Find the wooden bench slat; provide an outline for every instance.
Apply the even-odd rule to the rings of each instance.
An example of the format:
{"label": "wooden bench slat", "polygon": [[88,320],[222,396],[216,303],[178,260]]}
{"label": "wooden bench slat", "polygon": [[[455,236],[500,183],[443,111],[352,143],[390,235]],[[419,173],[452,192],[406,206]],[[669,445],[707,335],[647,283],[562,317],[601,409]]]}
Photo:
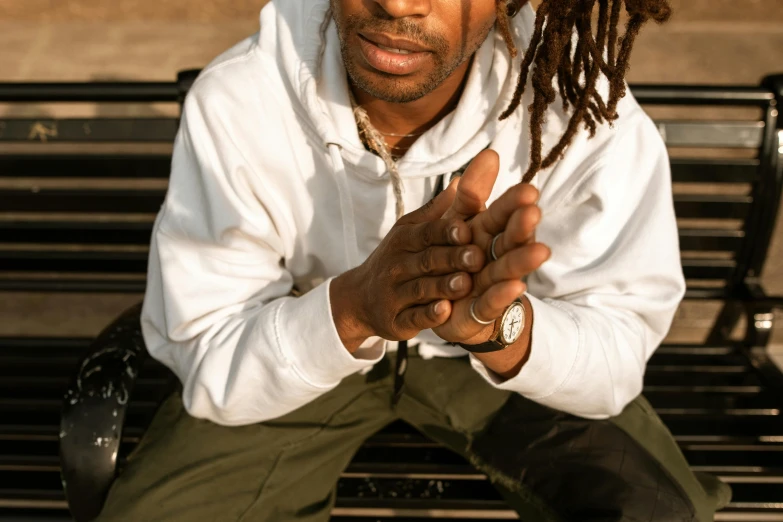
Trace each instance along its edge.
{"label": "wooden bench slat", "polygon": [[763,142],[765,124],[760,121],[695,121],[659,120],[654,123],[668,147],[697,147],[720,148],[760,148]]}
{"label": "wooden bench slat", "polygon": [[56,221],[36,221],[12,221],[6,222],[0,221],[0,243],[17,243],[61,245],[66,244],[95,245],[128,245],[149,246],[153,224],[152,222],[107,221],[93,222],[60,220]]}
{"label": "wooden bench slat", "polygon": [[755,438],[773,436],[778,437],[783,435],[783,424],[778,416],[757,416],[751,415],[745,416],[740,420],[735,418],[716,415],[686,415],[688,416],[663,414],[661,418],[673,433],[678,436],[749,436]]}
{"label": "wooden bench slat", "polygon": [[65,337],[0,337],[0,353],[6,353],[15,349],[28,351],[33,354],[32,350],[55,350],[59,351],[66,350],[70,350],[80,351],[86,349],[91,341],[91,338],[83,337],[75,337],[71,338]]}
{"label": "wooden bench slat", "polygon": [[694,389],[704,386],[720,387],[747,386],[758,386],[762,383],[759,377],[754,371],[749,371],[741,373],[708,373],[697,371],[689,372],[683,371],[681,372],[646,372],[644,380],[644,384],[653,388],[663,385],[668,386],[680,386]]}
{"label": "wooden bench slat", "polygon": [[705,105],[716,106],[753,106],[766,107],[775,99],[774,95],[769,89],[756,86],[743,86],[727,85],[723,86],[707,85],[682,85],[636,84],[630,86],[630,90],[640,104],[659,105],[671,106],[676,105],[701,106]]}
{"label": "wooden bench slat", "polygon": [[145,274],[147,269],[147,252],[99,251],[52,251],[24,250],[20,249],[10,251],[0,250],[0,266],[9,271],[28,271],[39,272],[49,270],[54,270],[58,272],[97,273],[118,273],[127,274],[132,273]]}
{"label": "wooden bench slat", "polygon": [[78,189],[74,190],[46,188],[42,188],[35,191],[19,189],[0,189],[0,195],[3,211],[20,212],[69,212],[109,214],[113,213],[134,214],[153,214],[158,212],[165,196],[164,190],[145,189],[134,190],[126,189]]}
{"label": "wooden bench slat", "polygon": [[23,278],[17,277],[13,279],[0,279],[0,292],[52,292],[75,293],[104,293],[143,294],[146,287],[146,282],[133,279],[128,280],[106,279],[73,279],[65,277],[48,278]]}
{"label": "wooden bench slat", "polygon": [[51,119],[0,119],[0,142],[39,142],[43,143],[66,142],[120,142],[124,143],[173,142],[177,132],[179,122],[179,118],[73,118]]}
{"label": "wooden bench slat", "polygon": [[[0,292],[52,292],[75,293],[114,293],[143,294],[146,287],[146,282],[131,278],[126,280],[122,279],[104,279],[96,277],[87,279],[81,278],[70,278],[66,275],[60,274],[55,277],[38,278],[34,277],[22,277],[16,276],[12,279],[0,279]],[[689,287],[686,291],[685,299],[695,299],[699,300],[712,299],[723,299],[727,297],[728,291],[726,287],[712,288],[697,288]]]}
{"label": "wooden bench slat", "polygon": [[714,259],[693,259],[683,258],[682,263],[683,271],[686,279],[700,279],[711,280],[728,279],[735,273],[736,267],[736,262],[732,260]]}
{"label": "wooden bench slat", "polygon": [[[148,253],[143,251],[100,250],[68,251],[19,248],[12,250],[0,250],[0,265],[5,270],[17,272],[38,272],[49,270],[59,273],[96,273],[146,274]],[[734,260],[717,259],[683,258],[682,260],[685,277],[689,279],[724,279],[730,277],[736,268]]]}
{"label": "wooden bench slat", "polygon": [[94,154],[16,154],[0,155],[0,177],[11,178],[89,178],[106,179],[129,178],[133,179],[148,178],[169,178],[171,163],[171,154],[117,154],[109,153],[100,155]]}
{"label": "wooden bench slat", "polygon": [[[155,213],[159,210],[165,195],[165,190],[143,189],[139,190],[97,189],[82,189],[72,190],[43,188],[35,191],[18,189],[1,189],[0,196],[4,211],[31,212],[91,212],[141,214]],[[742,219],[747,216],[753,197],[746,195],[725,195],[675,194],[674,200],[676,214],[679,218],[724,219]]]}
{"label": "wooden bench slat", "polygon": [[[153,225],[152,221],[137,222],[131,221],[35,220],[31,221],[13,220],[15,221],[0,221],[0,243],[57,244],[104,245],[132,245],[145,246],[149,245]],[[680,246],[682,250],[727,251],[738,251],[743,243],[744,231],[740,230],[714,229],[680,229]]]}
{"label": "wooden bench slat", "polygon": [[[679,235],[680,249],[684,251],[729,251],[736,252],[742,247],[745,236],[744,230],[679,228]],[[2,237],[2,229],[0,226],[0,237]]]}
{"label": "wooden bench slat", "polygon": [[673,181],[679,183],[749,183],[758,180],[760,163],[759,159],[706,159],[696,158],[692,159],[680,158],[672,158],[670,162]]}
{"label": "wooden bench slat", "polygon": [[678,218],[705,219],[745,219],[749,213],[753,198],[747,195],[713,195],[691,194],[674,194],[675,213]]}
{"label": "wooden bench slat", "polygon": [[[10,154],[0,156],[0,177],[15,178],[87,178],[108,179],[127,178],[134,179],[147,178],[164,179],[169,177],[172,158],[170,154],[125,154],[108,153],[100,155],[92,154]],[[756,159],[691,159],[671,158],[671,165],[673,182],[706,183],[731,183],[752,182],[758,179],[760,162]]]}

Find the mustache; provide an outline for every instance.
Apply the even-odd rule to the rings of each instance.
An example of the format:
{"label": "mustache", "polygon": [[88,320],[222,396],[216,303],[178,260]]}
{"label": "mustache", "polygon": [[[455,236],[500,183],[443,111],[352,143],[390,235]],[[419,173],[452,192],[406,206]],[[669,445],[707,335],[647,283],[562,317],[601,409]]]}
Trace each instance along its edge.
{"label": "mustache", "polygon": [[412,41],[430,48],[437,52],[444,52],[448,50],[448,44],[445,38],[426,32],[417,24],[409,19],[403,18],[392,20],[384,19],[373,17],[365,17],[358,15],[351,15],[346,18],[345,27],[346,32],[356,32],[367,31],[383,33]]}

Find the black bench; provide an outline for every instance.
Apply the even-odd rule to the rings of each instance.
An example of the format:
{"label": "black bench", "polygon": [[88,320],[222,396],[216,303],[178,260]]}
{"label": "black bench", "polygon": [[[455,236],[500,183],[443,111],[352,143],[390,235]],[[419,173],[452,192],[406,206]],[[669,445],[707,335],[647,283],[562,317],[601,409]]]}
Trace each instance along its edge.
{"label": "black bench", "polygon": [[[770,241],[783,187],[783,135],[776,108],[783,98],[783,77],[768,77],[761,87],[636,86],[631,89],[656,120],[671,152],[683,263],[688,282],[687,300],[719,300],[723,306],[707,339],[689,344],[663,344],[649,363],[644,392],[674,434],[694,469],[714,472],[733,485],[733,503],[719,515],[719,520],[783,520],[783,378],[765,354],[776,306],[783,302],[766,297],[758,282]],[[9,182],[0,187],[0,291],[141,293],[144,289],[147,251],[152,222],[164,195],[177,119],[172,118],[0,119],[0,182]],[[0,520],[71,520],[61,480],[61,463],[76,520],[86,520],[96,510],[118,466],[142,435],[153,411],[172,383],[170,372],[147,357],[138,332],[138,308],[133,308],[97,338],[0,338]],[[334,520],[369,520],[442,518],[448,520],[501,520],[515,517],[484,478],[458,457],[399,422],[368,439],[340,480]],[[0,84],[0,102],[84,102],[129,103],[182,102],[195,73],[185,72],[174,83]],[[745,335],[735,341],[730,334],[743,316],[748,325]],[[72,385],[77,370],[81,388]]]}

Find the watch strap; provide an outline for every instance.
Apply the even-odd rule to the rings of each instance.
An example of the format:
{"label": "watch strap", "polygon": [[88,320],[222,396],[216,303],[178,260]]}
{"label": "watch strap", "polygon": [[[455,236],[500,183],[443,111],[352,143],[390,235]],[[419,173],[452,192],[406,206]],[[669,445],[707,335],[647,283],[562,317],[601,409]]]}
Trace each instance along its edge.
{"label": "watch strap", "polygon": [[498,342],[492,341],[488,341],[483,343],[472,345],[460,343],[457,344],[467,351],[473,353],[489,353],[503,350],[506,346]]}

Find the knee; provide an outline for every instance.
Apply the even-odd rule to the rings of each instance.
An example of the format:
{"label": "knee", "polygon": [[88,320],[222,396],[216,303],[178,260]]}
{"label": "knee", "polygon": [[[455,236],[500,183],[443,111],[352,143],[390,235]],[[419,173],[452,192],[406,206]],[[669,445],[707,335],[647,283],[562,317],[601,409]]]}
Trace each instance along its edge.
{"label": "knee", "polygon": [[543,496],[545,501],[567,520],[590,522],[628,522],[641,520],[667,522],[691,522],[696,520],[695,508],[685,493],[660,469],[651,473],[638,469],[633,472],[637,480],[597,467],[585,466],[580,469],[564,470],[545,483],[531,484],[538,495]]}

